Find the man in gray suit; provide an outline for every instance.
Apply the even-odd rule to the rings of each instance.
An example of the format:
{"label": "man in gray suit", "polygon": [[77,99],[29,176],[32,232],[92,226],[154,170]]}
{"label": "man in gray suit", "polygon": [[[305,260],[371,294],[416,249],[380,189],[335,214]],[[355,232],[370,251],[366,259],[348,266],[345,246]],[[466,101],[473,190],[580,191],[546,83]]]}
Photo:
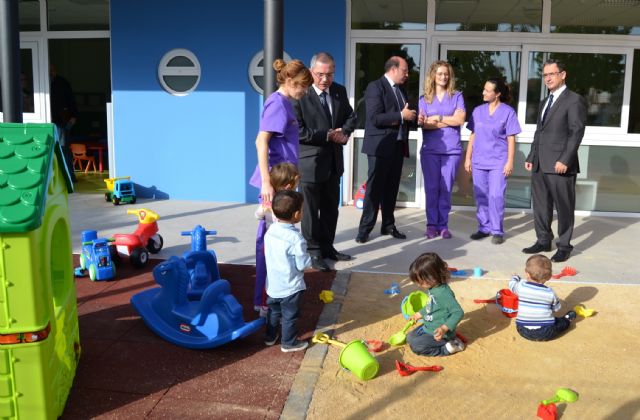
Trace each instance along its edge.
{"label": "man in gray suit", "polygon": [[555,262],[567,261],[573,248],[570,242],[572,236],[574,223],[576,174],[579,173],[578,149],[584,134],[586,122],[586,101],[582,96],[566,88],[566,66],[556,59],[549,59],[543,65],[543,78],[550,94],[540,105],[536,130],[530,152],[524,167],[532,173],[532,197],[534,216],[534,223],[537,240],[535,244],[522,250],[528,254],[551,251],[551,242],[553,238],[551,227],[554,204],[557,212],[558,228],[557,252],[550,259]]}

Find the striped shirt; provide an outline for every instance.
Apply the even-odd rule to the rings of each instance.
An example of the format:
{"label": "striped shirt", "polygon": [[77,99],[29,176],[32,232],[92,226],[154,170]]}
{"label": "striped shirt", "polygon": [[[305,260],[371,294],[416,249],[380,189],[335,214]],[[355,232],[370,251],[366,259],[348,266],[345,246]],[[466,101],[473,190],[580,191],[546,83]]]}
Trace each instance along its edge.
{"label": "striped shirt", "polygon": [[516,325],[537,328],[549,325],[553,325],[555,321],[554,312],[560,309],[561,303],[553,290],[545,285],[529,281],[523,280],[518,276],[514,275],[509,284],[509,289],[513,292],[518,295],[518,312],[516,320]]}

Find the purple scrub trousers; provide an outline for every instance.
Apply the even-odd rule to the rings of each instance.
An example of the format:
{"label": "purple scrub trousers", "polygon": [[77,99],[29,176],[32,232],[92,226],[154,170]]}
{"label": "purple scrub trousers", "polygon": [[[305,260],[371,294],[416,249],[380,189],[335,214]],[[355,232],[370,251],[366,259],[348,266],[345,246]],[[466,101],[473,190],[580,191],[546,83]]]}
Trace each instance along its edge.
{"label": "purple scrub trousers", "polygon": [[477,206],[477,211],[478,231],[500,236],[504,236],[503,224],[507,183],[507,179],[503,173],[503,169],[477,169],[472,166],[472,173],[474,189],[474,193]]}
{"label": "purple scrub trousers", "polygon": [[256,236],[256,278],[254,292],[254,306],[261,306],[263,307],[267,305],[266,300],[266,277],[267,279],[266,263],[264,245],[264,239],[267,229],[265,220],[260,220]]}
{"label": "purple scrub trousers", "polygon": [[427,227],[433,226],[439,231],[444,229],[448,229],[448,218],[451,207],[451,198],[452,190],[461,154],[454,154],[450,155],[442,154],[421,153],[421,166],[423,172],[426,200]]}

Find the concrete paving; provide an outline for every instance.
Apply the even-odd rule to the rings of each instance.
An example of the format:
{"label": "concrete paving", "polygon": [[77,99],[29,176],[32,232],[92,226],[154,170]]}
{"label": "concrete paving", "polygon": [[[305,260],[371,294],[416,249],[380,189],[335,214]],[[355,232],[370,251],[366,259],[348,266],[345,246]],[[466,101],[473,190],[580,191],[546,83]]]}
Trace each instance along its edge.
{"label": "concrete paving", "polygon": [[[399,240],[386,236],[379,236],[379,222],[367,244],[359,244],[354,241],[361,212],[352,206],[341,207],[335,245],[338,250],[355,256],[352,261],[335,263],[335,269],[340,270],[401,274],[406,273],[412,260],[421,253],[427,251],[437,252],[453,267],[471,272],[477,266],[483,270],[483,278],[507,279],[514,273],[522,273],[526,256],[521,250],[535,242],[532,214],[524,212],[507,213],[505,220],[506,240],[503,245],[492,245],[489,237],[479,241],[471,241],[468,236],[476,230],[475,212],[469,210],[454,210],[450,217],[450,228],[454,237],[448,241],[440,238],[428,240],[424,237],[425,217],[423,209],[401,208],[396,211],[397,227],[408,235],[407,240]],[[220,262],[235,264],[254,264],[256,220],[254,216],[255,204],[197,202],[166,200],[141,200],[135,205],[114,206],[105,202],[101,195],[77,193],[70,195],[71,225],[74,253],[80,250],[80,232],[85,229],[97,229],[100,236],[108,237],[116,233],[126,233],[135,231],[137,219],[134,215],[126,215],[126,209],[147,207],[160,215],[159,226],[165,245],[158,257],[164,258],[180,254],[190,247],[189,237],[180,236],[180,232],[190,230],[197,224],[218,232],[217,236],[209,238],[209,247],[215,250]],[[576,276],[563,279],[578,282],[640,284],[640,277],[635,266],[640,240],[640,218],[585,216],[576,218],[573,243],[575,249],[569,261],[554,266],[556,273],[567,264],[579,270]],[[546,255],[553,255],[554,250]]]}

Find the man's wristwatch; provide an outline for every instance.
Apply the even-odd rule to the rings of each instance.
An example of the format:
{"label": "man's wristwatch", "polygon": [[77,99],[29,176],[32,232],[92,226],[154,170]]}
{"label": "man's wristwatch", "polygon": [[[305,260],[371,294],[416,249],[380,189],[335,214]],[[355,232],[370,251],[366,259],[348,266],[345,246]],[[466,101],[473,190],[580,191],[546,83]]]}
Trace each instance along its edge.
{"label": "man's wristwatch", "polygon": [[439,115],[438,120],[440,122],[444,121],[443,120],[443,115]]}

